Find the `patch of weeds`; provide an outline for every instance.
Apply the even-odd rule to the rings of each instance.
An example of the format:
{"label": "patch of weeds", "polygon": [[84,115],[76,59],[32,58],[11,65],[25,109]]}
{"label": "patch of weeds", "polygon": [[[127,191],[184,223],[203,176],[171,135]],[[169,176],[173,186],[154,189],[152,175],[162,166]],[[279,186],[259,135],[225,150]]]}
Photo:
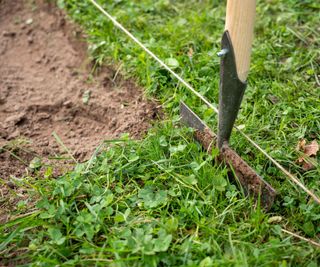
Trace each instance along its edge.
{"label": "patch of weeds", "polygon": [[[284,238],[267,215],[247,199],[243,197],[233,184],[229,182],[226,170],[213,162],[214,155],[208,155],[193,141],[192,132],[186,128],[177,127],[171,123],[163,123],[150,131],[144,141],[116,140],[106,143],[106,148],[89,163],[79,164],[73,172],[64,175],[56,180],[38,181],[37,188],[41,198],[37,204],[38,211],[12,221],[0,227],[0,246],[1,256],[5,263],[8,256],[12,256],[17,246],[24,248],[17,258],[32,262],[31,266],[40,263],[48,265],[115,266],[188,266],[273,265],[280,262],[293,265],[303,264],[306,258],[312,263],[320,259],[313,248],[304,243],[295,246],[290,239]],[[310,225],[306,225],[309,231],[315,231]]]}

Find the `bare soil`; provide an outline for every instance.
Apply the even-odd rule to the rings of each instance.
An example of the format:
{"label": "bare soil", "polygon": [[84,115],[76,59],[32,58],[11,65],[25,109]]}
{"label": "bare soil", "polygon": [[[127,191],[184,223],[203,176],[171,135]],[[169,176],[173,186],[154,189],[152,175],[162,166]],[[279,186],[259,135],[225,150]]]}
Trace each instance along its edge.
{"label": "bare soil", "polygon": [[[110,67],[101,68],[98,73],[92,74],[92,65],[86,53],[87,49],[84,36],[78,28],[67,21],[64,13],[48,1],[0,0],[0,163],[0,180],[2,184],[13,176],[18,177],[30,173],[30,161],[36,157],[44,158],[48,161],[62,156],[69,157],[71,153],[79,162],[88,159],[102,140],[118,138],[122,133],[129,133],[132,138],[141,138],[150,125],[150,121],[156,118],[158,112],[156,103],[144,99],[142,92],[131,80],[126,80],[114,69]],[[0,183],[0,200],[6,194],[6,190]],[[64,148],[52,134],[54,131],[70,153]],[[61,168],[66,168],[65,162],[57,161]]]}

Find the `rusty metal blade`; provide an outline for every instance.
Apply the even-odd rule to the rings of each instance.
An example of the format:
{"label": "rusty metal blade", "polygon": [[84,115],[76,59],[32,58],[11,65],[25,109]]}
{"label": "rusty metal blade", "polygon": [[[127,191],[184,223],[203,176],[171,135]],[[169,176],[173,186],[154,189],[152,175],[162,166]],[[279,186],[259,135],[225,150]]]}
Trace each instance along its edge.
{"label": "rusty metal blade", "polygon": [[205,123],[182,101],[180,101],[180,113],[182,122],[190,127],[203,131],[206,127]]}
{"label": "rusty metal blade", "polygon": [[[256,200],[260,198],[260,204],[264,209],[269,210],[274,202],[276,195],[276,190],[262,178],[233,150],[225,143],[220,150],[217,160],[226,164],[230,171],[230,176],[237,179],[240,183],[247,195],[253,196]],[[181,101],[180,106],[181,121],[190,127],[195,128],[195,139],[200,142],[206,151],[211,154],[212,148],[217,146],[217,135],[212,132],[206,125],[185,103]]]}

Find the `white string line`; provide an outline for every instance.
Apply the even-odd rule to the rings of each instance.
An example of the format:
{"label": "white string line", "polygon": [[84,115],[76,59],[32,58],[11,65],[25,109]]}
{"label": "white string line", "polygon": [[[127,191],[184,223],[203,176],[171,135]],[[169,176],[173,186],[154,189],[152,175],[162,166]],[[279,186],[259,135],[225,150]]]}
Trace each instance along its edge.
{"label": "white string line", "polygon": [[311,239],[306,238],[295,233],[289,231],[285,229],[281,228],[281,231],[288,234],[301,240],[303,240],[312,244],[320,248],[320,243],[317,242]]}
{"label": "white string line", "polygon": [[[113,17],[105,10],[94,0],[89,0],[92,4],[104,14],[108,19],[112,21],[114,25],[120,29],[144,50],[148,54],[154,59],[163,67],[168,71],[180,82],[188,89],[198,97],[209,107],[214,110],[214,112],[218,114],[218,109],[212,104],[203,96],[198,92],[188,83],[177,74],[168,66],[143,44]],[[261,152],[280,170],[293,182],[296,184],[304,191],[309,195],[320,205],[320,198],[302,184],[297,177],[296,177],[287,170],[279,163],[274,159],[262,148],[257,144],[247,135],[241,131],[238,127],[234,126],[238,132],[242,134],[249,142]]]}

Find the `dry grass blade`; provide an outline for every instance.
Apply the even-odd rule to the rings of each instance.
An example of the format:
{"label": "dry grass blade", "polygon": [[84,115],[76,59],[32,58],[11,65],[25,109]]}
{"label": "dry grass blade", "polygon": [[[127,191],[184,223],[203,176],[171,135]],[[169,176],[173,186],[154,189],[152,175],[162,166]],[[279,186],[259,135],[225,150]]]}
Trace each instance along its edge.
{"label": "dry grass blade", "polygon": [[319,248],[320,248],[320,243],[317,242],[311,239],[306,238],[297,234],[282,228],[281,231],[290,235],[299,239],[307,242]]}
{"label": "dry grass blade", "polygon": [[55,139],[60,146],[66,151],[76,164],[77,163],[79,162],[75,159],[75,158],[71,152],[65,145],[62,141],[60,137],[54,132],[52,134]]}

